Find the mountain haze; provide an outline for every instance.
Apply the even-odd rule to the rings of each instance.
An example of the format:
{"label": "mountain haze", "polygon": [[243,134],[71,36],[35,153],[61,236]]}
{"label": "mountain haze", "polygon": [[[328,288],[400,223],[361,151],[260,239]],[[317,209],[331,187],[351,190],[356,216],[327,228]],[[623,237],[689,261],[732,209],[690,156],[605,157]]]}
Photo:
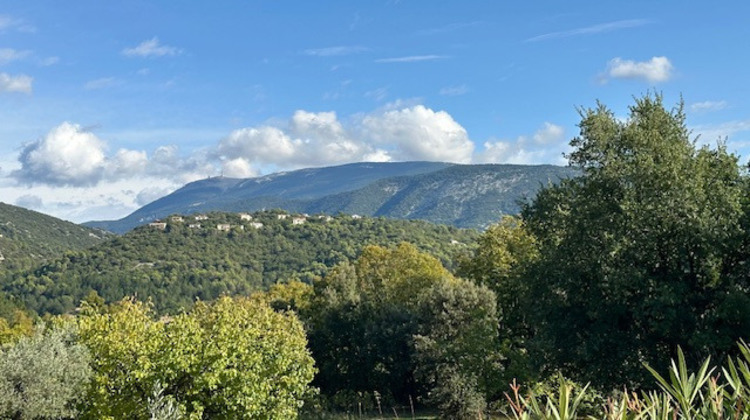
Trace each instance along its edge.
{"label": "mountain haze", "polygon": [[461,227],[482,228],[496,221],[503,214],[517,213],[519,200],[533,197],[540,187],[571,176],[575,173],[569,168],[546,165],[463,165],[434,162],[395,162],[391,163],[357,163],[332,167],[299,170],[246,179],[238,179],[219,177],[193,182],[176,191],[149,204],[120,220],[89,222],[85,225],[122,233],[140,225],[174,214],[188,214],[210,211],[254,211],[277,208],[295,212],[336,214],[340,212],[344,213],[404,219],[419,219]]}

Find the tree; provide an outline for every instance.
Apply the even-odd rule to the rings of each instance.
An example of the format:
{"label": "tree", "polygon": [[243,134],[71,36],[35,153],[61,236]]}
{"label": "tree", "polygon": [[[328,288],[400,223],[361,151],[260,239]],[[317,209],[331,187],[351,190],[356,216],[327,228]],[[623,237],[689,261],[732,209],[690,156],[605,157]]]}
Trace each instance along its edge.
{"label": "tree", "polygon": [[[468,410],[474,414],[483,407],[490,383],[495,373],[493,362],[497,330],[494,293],[488,289],[454,277],[434,258],[417,250],[414,246],[404,243],[393,248],[367,247],[356,262],[340,264],[315,285],[315,295],[308,311],[302,312],[309,324],[310,345],[320,370],[315,382],[328,397],[376,392],[388,400],[404,403],[413,397],[444,408],[447,416]],[[462,388],[461,393],[452,392]]]}
{"label": "tree", "polygon": [[301,324],[293,313],[276,313],[263,301],[252,299],[223,297],[212,303],[198,302],[191,312],[158,320],[153,319],[150,308],[142,303],[126,300],[104,313],[85,312],[79,319],[82,340],[91,350],[94,359],[95,381],[89,396],[90,403],[86,413],[87,418],[147,418],[154,405],[148,403],[155,389],[160,389],[162,398],[177,402],[179,410],[191,418],[248,419],[295,418],[314,374],[313,361],[306,348],[306,338]]}
{"label": "tree", "polygon": [[511,379],[530,380],[528,355],[526,348],[526,341],[529,337],[531,328],[527,320],[529,302],[523,300],[528,294],[527,271],[540,258],[537,240],[529,231],[522,220],[513,216],[504,216],[499,223],[491,225],[478,239],[478,245],[472,254],[459,259],[457,275],[471,280],[477,284],[486,286],[494,292],[497,298],[498,335],[500,346],[499,352],[503,357],[503,375],[507,384]]}
{"label": "tree", "polygon": [[670,111],[664,108],[661,95],[647,95],[636,100],[626,121],[620,121],[603,104],[581,112],[580,135],[571,141],[570,165],[581,171],[582,176],[545,189],[523,210],[524,222],[539,243],[540,257],[530,270],[527,303],[535,329],[534,346],[543,368],[562,369],[568,375],[607,386],[644,380],[642,362],[664,366],[679,344],[690,353],[721,353],[730,349],[722,344],[750,334],[748,330],[731,332],[728,340],[720,339],[714,333],[718,306],[728,296],[743,295],[746,286],[738,284],[734,254],[745,235],[741,226],[744,175],[739,169],[736,156],[728,153],[724,145],[697,148],[686,127],[682,104]]}
{"label": "tree", "polygon": [[498,329],[495,296],[487,287],[476,285],[469,280],[457,279],[453,282],[442,282],[433,286],[420,304],[419,317],[419,331],[414,337],[416,376],[419,383],[429,391],[428,401],[436,405],[444,417],[458,419],[475,419],[484,410],[488,396],[495,396],[504,385],[498,383],[500,357],[497,339]]}
{"label": "tree", "polygon": [[33,336],[21,338],[15,345],[0,351],[0,414],[3,418],[24,419],[56,419],[75,418],[78,412],[76,406],[81,403],[87,386],[92,374],[89,364],[89,353],[85,346],[75,343],[74,332],[69,328],[60,327],[53,329],[40,329]]}

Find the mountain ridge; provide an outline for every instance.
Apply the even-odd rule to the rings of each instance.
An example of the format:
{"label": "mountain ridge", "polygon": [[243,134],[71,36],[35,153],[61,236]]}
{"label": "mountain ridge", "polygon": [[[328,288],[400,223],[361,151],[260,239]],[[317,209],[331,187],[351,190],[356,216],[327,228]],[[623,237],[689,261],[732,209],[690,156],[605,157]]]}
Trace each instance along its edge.
{"label": "mountain ridge", "polygon": [[83,225],[121,233],[126,232],[140,225],[175,214],[189,214],[211,211],[254,211],[276,208],[294,212],[335,214],[344,213],[404,219],[418,219],[468,228],[483,228],[496,221],[504,214],[518,213],[520,200],[532,198],[541,187],[575,175],[575,171],[569,168],[550,165],[515,165],[485,164],[467,165],[437,162],[397,162],[377,163],[365,162],[320,168],[309,168],[244,179],[218,177],[192,182],[170,194],[144,206],[122,219],[111,221],[90,221]]}

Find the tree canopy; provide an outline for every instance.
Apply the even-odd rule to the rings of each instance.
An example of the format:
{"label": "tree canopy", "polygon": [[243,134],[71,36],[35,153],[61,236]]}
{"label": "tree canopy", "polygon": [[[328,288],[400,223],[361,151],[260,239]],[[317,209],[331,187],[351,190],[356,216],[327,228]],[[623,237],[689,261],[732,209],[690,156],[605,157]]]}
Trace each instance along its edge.
{"label": "tree canopy", "polygon": [[731,349],[738,338],[750,335],[745,276],[738,270],[745,257],[736,254],[746,234],[743,228],[746,180],[736,158],[720,143],[714,148],[698,147],[687,129],[682,104],[668,111],[660,95],[647,95],[636,100],[624,122],[603,105],[581,111],[580,135],[572,140],[573,152],[568,156],[571,166],[582,171],[582,176],[545,189],[522,211],[526,225],[539,244],[539,259],[529,270],[528,310],[534,325],[532,350],[536,350],[542,368],[560,368],[572,376],[608,385],[643,379],[642,362],[665,366],[679,344],[690,354],[721,354]]}

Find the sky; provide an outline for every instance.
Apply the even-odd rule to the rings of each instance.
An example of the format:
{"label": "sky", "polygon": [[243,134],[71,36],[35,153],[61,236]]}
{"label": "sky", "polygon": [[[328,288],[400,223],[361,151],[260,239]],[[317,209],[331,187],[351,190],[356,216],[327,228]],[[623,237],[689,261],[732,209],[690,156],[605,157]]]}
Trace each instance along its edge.
{"label": "sky", "polygon": [[0,1],[0,200],[75,222],[117,219],[189,182],[212,176],[251,177],[275,172],[364,161],[441,161],[463,163],[563,164],[570,140],[578,134],[579,111],[603,103],[623,119],[637,96],[658,92],[670,108],[683,101],[688,125],[699,144],[715,145],[721,141],[746,164],[750,155],[750,47],[750,2],[609,1],[480,1],[442,2],[415,0],[345,1],[110,1]]}

